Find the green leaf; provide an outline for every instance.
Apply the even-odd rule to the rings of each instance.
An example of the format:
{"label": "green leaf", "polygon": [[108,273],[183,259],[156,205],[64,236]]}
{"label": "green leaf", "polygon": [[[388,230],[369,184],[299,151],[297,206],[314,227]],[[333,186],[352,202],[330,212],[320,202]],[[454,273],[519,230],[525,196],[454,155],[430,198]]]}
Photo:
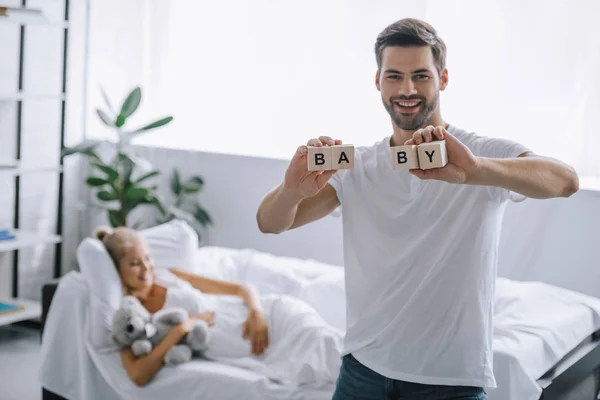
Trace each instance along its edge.
{"label": "green leaf", "polygon": [[171,189],[174,194],[178,196],[179,196],[182,190],[181,182],[178,170],[174,168],[173,175],[171,181]]}
{"label": "green leaf", "polygon": [[114,123],[107,114],[103,111],[99,109],[96,109],[96,111],[98,115],[104,124],[110,127],[114,127],[115,125]]}
{"label": "green leaf", "polygon": [[193,224],[196,220],[195,216],[191,213],[187,211],[180,208],[174,207],[169,207],[168,210],[175,218],[181,219],[191,224]]}
{"label": "green leaf", "polygon": [[97,155],[93,149],[93,147],[82,152],[81,153],[96,160],[101,162],[101,160],[99,156]]}
{"label": "green leaf", "polygon": [[106,180],[101,178],[95,177],[89,177],[86,182],[90,186],[100,186],[110,183]]}
{"label": "green leaf", "polygon": [[79,153],[84,153],[89,152],[89,151],[94,149],[95,147],[101,143],[101,141],[85,141],[73,147],[66,147],[62,150],[61,154],[63,158],[64,157],[74,154]]}
{"label": "green leaf", "polygon": [[169,123],[173,120],[173,116],[169,116],[156,121],[136,130],[134,133],[136,133],[153,129],[164,126],[165,125]]}
{"label": "green leaf", "polygon": [[118,157],[123,169],[123,176],[122,176],[125,187],[131,186],[131,177],[135,164],[133,160],[124,153],[118,153]]}
{"label": "green leaf", "polygon": [[204,182],[202,178],[198,176],[193,176],[187,180],[187,184],[193,184],[201,186],[204,185]]}
{"label": "green leaf", "polygon": [[108,210],[108,214],[109,220],[110,223],[113,228],[119,227],[121,224],[120,218],[120,214],[118,210]]}
{"label": "green leaf", "polygon": [[201,178],[196,176],[189,179],[188,179],[183,187],[183,191],[188,194],[200,192],[204,183],[204,182]]}
{"label": "green leaf", "polygon": [[129,200],[135,200],[142,199],[148,195],[149,194],[148,189],[140,187],[133,187],[128,189],[125,193],[125,198]]}
{"label": "green leaf", "polygon": [[166,216],[167,212],[166,208],[163,204],[161,200],[155,196],[148,195],[144,200],[146,203],[154,205],[159,211],[161,215]]}
{"label": "green leaf", "polygon": [[161,173],[157,170],[153,171],[152,171],[144,175],[136,180],[135,183],[139,183],[145,180],[160,174]]}
{"label": "green leaf", "polygon": [[212,221],[208,213],[201,207],[197,204],[196,203],[194,215],[196,219],[201,225],[205,226],[209,224],[212,224]]}
{"label": "green leaf", "polygon": [[107,191],[108,190],[102,190],[97,193],[97,196],[100,200],[105,201],[113,201],[118,199],[118,195],[116,193]]}
{"label": "green leaf", "polygon": [[183,192],[187,194],[191,194],[200,192],[202,188],[203,187],[199,186],[185,185],[187,186],[183,186]]}
{"label": "green leaf", "polygon": [[106,93],[103,88],[100,88],[100,91],[103,98],[109,110],[114,114],[115,114],[115,110],[112,106],[110,102]]}
{"label": "green leaf", "polygon": [[128,214],[139,205],[141,204],[143,199],[127,199],[124,201],[123,208],[122,206],[124,214]]}
{"label": "green leaf", "polygon": [[119,178],[119,174],[116,170],[111,167],[106,165],[99,162],[91,162],[90,164],[101,170],[103,172],[107,174],[109,182],[113,182]]}
{"label": "green leaf", "polygon": [[126,117],[119,115],[116,120],[115,125],[115,126],[119,128],[123,126],[124,125],[126,121]]}
{"label": "green leaf", "polygon": [[139,105],[141,100],[141,88],[137,87],[132,90],[130,94],[128,95],[121,108],[120,115],[125,118],[129,117],[131,115],[135,112]]}

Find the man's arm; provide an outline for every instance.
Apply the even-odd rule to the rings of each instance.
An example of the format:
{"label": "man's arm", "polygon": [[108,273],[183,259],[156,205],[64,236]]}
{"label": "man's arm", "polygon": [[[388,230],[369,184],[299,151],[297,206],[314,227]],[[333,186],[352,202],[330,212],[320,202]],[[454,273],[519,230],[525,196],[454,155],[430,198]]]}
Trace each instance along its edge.
{"label": "man's arm", "polygon": [[257,213],[257,220],[260,231],[264,233],[279,233],[299,227],[322,218],[328,215],[337,208],[340,204],[335,191],[331,185],[327,184],[316,195],[306,198],[300,198],[292,193],[290,193],[281,185],[269,193],[262,202]]}
{"label": "man's arm", "polygon": [[[264,233],[280,233],[290,229],[293,229],[321,218],[327,215],[340,205],[336,192],[331,185],[327,184],[328,180],[338,171],[308,171],[307,164],[307,146],[301,146],[300,146],[291,160],[285,174],[284,181],[265,196],[258,209],[256,217],[259,229]],[[342,140],[335,140],[326,136],[322,136],[317,139],[308,140],[308,146],[324,146],[342,144]]]}
{"label": "man's arm", "polygon": [[467,180],[466,184],[476,184],[501,187],[526,196],[530,198],[541,199],[560,197],[569,197],[579,190],[579,180],[577,174],[573,168],[558,160],[529,153],[525,153],[518,157],[502,159],[494,158],[479,158],[477,167]]}
{"label": "man's arm", "polygon": [[542,199],[558,197],[568,197],[579,190],[579,179],[573,168],[560,161],[528,152],[514,158],[496,158],[476,157],[469,148],[448,132],[441,126],[436,127],[429,127],[415,131],[412,138],[404,143],[416,145],[435,140],[445,140],[448,156],[448,163],[445,167],[426,170],[414,169],[409,172],[421,179],[439,180],[459,184],[484,185],[504,188],[531,198]]}

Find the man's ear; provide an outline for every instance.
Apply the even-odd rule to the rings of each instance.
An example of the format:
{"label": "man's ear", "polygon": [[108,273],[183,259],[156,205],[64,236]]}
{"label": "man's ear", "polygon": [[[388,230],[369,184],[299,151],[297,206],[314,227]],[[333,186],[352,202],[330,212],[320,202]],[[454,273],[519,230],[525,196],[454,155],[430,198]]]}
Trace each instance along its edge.
{"label": "man's ear", "polygon": [[448,84],[448,70],[446,69],[444,69],[440,77],[440,90],[445,90]]}
{"label": "man's ear", "polygon": [[378,91],[381,91],[379,80],[380,78],[380,73],[379,68],[376,73],[376,87]]}

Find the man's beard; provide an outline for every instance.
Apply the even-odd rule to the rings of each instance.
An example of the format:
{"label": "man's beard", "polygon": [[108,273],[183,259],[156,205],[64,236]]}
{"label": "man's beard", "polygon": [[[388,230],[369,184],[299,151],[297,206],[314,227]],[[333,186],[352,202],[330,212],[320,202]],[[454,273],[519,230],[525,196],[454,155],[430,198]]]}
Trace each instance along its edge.
{"label": "man's beard", "polygon": [[[413,131],[424,127],[424,126],[431,117],[437,106],[439,95],[436,94],[436,97],[429,103],[425,97],[413,96],[408,97],[402,96],[390,98],[389,103],[382,98],[384,106],[395,124],[398,128],[409,131]],[[411,114],[407,115],[397,114],[395,110],[393,101],[397,101],[400,100],[409,100],[421,101],[420,110],[417,114]]]}

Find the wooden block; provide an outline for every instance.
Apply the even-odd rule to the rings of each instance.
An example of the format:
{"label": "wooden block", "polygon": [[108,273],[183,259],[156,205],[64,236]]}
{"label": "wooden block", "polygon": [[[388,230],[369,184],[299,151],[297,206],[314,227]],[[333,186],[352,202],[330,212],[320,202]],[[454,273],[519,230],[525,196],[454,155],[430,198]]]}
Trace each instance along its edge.
{"label": "wooden block", "polygon": [[395,146],[391,147],[392,160],[392,166],[394,170],[401,170],[418,169],[420,164],[419,163],[418,153],[416,145],[407,145],[403,146]]}
{"label": "wooden block", "polygon": [[331,165],[331,169],[335,170],[342,169],[350,169],[354,168],[354,145],[335,145],[331,146],[332,158]]}
{"label": "wooden block", "polygon": [[332,148],[329,146],[322,146],[318,147],[314,146],[308,146],[308,158],[307,156],[308,170],[310,171],[331,170],[332,160]]}
{"label": "wooden block", "polygon": [[444,167],[448,162],[445,140],[432,141],[434,142],[423,143],[417,146],[418,148],[418,156],[419,160],[420,168],[424,170],[426,169],[439,168]]}

